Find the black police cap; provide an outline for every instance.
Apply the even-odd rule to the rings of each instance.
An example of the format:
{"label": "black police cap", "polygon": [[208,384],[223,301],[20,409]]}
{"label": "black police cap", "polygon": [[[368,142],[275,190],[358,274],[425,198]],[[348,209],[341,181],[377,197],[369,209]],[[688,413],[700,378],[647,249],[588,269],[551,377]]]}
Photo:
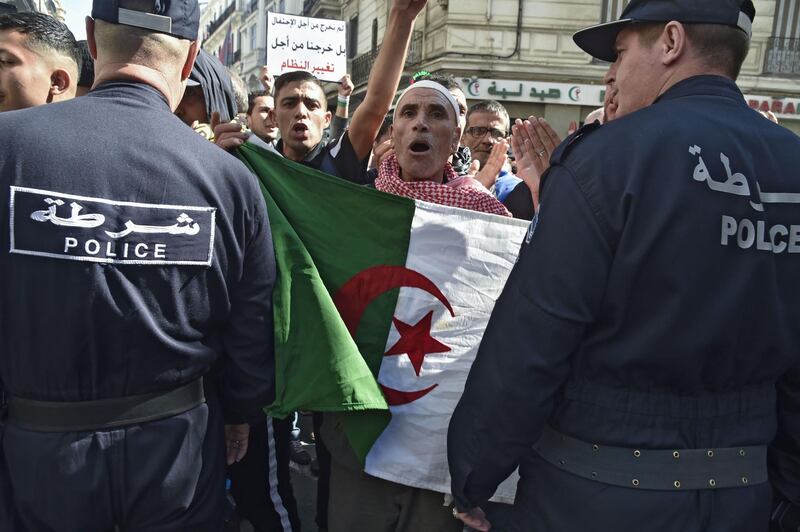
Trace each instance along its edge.
{"label": "black police cap", "polygon": [[746,33],[749,39],[752,34],[752,23],[755,16],[755,8],[751,0],[632,0],[623,12],[619,20],[589,27],[574,33],[573,40],[580,48],[594,57],[611,63],[616,60],[615,42],[618,34],[627,25],[634,22],[663,22],[676,21],[684,23],[700,23],[725,25],[737,27]]}
{"label": "black police cap", "polygon": [[182,39],[197,40],[199,28],[200,10],[197,0],[153,0],[153,9],[148,12],[126,9],[119,6],[119,0],[93,0],[92,13],[93,18],[116,24],[121,24],[145,29],[174,36]]}

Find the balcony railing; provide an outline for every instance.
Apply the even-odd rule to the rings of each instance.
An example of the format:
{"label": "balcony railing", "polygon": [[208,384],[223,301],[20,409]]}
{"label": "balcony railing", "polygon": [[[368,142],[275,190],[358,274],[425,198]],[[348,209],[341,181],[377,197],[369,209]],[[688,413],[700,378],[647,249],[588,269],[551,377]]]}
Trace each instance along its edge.
{"label": "balcony railing", "polygon": [[357,86],[367,81],[369,77],[371,70],[380,48],[375,49],[360,55],[353,59],[352,64],[352,72],[351,74],[353,83]]}
{"label": "balcony railing", "polygon": [[213,35],[224,23],[235,11],[235,2],[229,5],[220,15],[218,18],[208,24],[206,28],[206,37]]}
{"label": "balcony railing", "polygon": [[[379,51],[380,47],[360,55],[353,59],[352,63],[351,72],[352,81],[356,86],[367,81]],[[413,33],[409,51],[406,62],[406,67],[413,67],[422,62],[423,56],[423,32],[419,31]]]}
{"label": "balcony railing", "polygon": [[771,74],[795,76],[800,76],[800,39],[796,38],[781,38],[773,37],[768,40],[766,59],[764,71],[765,74]]}
{"label": "balcony railing", "polygon": [[308,16],[322,18],[330,18],[337,19],[341,18],[341,2],[338,0],[304,0],[303,5],[303,15]]}
{"label": "balcony railing", "polygon": [[423,56],[423,31],[414,31],[412,37],[406,62],[406,66],[415,66],[422,62]]}

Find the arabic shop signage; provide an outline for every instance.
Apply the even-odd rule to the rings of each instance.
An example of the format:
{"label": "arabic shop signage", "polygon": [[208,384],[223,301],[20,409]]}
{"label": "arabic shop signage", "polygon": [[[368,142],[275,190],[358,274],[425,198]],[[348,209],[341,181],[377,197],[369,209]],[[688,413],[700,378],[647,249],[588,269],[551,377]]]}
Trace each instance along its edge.
{"label": "arabic shop signage", "polygon": [[268,12],[267,50],[267,64],[270,70],[278,75],[288,72],[301,70],[311,72],[320,79],[326,81],[339,81],[347,72],[346,37],[346,26],[344,21],[303,17]]}
{"label": "arabic shop signage", "polygon": [[549,103],[598,107],[602,105],[605,94],[605,85],[576,84],[511,80],[499,80],[479,78],[462,78],[460,83],[468,99],[529,102],[536,103]]}
{"label": "arabic shop signage", "polygon": [[759,96],[745,95],[745,98],[751,108],[761,111],[771,111],[780,118],[792,119],[796,119],[800,118],[800,99],[794,98],[777,98],[765,96]]}

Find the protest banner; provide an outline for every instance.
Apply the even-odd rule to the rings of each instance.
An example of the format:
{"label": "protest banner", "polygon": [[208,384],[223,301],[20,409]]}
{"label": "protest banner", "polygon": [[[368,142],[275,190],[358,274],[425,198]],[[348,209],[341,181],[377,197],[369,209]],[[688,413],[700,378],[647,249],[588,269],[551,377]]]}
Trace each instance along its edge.
{"label": "protest banner", "polygon": [[346,25],[344,21],[303,17],[269,12],[268,19],[267,66],[276,75],[294,71],[307,71],[324,81],[339,81],[347,72],[346,33]]}

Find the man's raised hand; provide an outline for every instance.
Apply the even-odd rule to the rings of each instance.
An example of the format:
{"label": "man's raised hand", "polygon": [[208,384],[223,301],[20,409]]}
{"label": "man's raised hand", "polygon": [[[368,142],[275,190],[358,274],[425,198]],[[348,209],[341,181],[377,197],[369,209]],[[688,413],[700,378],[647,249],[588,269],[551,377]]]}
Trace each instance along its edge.
{"label": "man's raised hand", "polygon": [[338,93],[341,97],[345,98],[349,98],[352,93],[354,89],[354,85],[351,78],[350,74],[345,74],[339,81],[339,88]]}
{"label": "man's raised hand", "polygon": [[485,165],[475,175],[475,179],[489,189],[494,185],[500,172],[507,161],[507,153],[509,145],[508,141],[504,139],[494,145]]}
{"label": "man's raised hand", "polygon": [[392,9],[405,14],[414,19],[425,7],[427,0],[394,0]]}
{"label": "man's raised hand", "polygon": [[538,210],[539,200],[539,186],[541,177],[549,167],[552,153],[561,141],[560,137],[543,118],[531,117],[523,122],[518,119],[512,129],[512,148],[517,161],[517,176],[524,180],[531,192],[533,200],[534,208]]}
{"label": "man's raised hand", "polygon": [[214,133],[214,141],[216,145],[228,151],[233,151],[247,141],[250,134],[242,130],[242,125],[238,122],[221,123],[219,113],[215,111],[212,115],[211,123],[210,125]]}

